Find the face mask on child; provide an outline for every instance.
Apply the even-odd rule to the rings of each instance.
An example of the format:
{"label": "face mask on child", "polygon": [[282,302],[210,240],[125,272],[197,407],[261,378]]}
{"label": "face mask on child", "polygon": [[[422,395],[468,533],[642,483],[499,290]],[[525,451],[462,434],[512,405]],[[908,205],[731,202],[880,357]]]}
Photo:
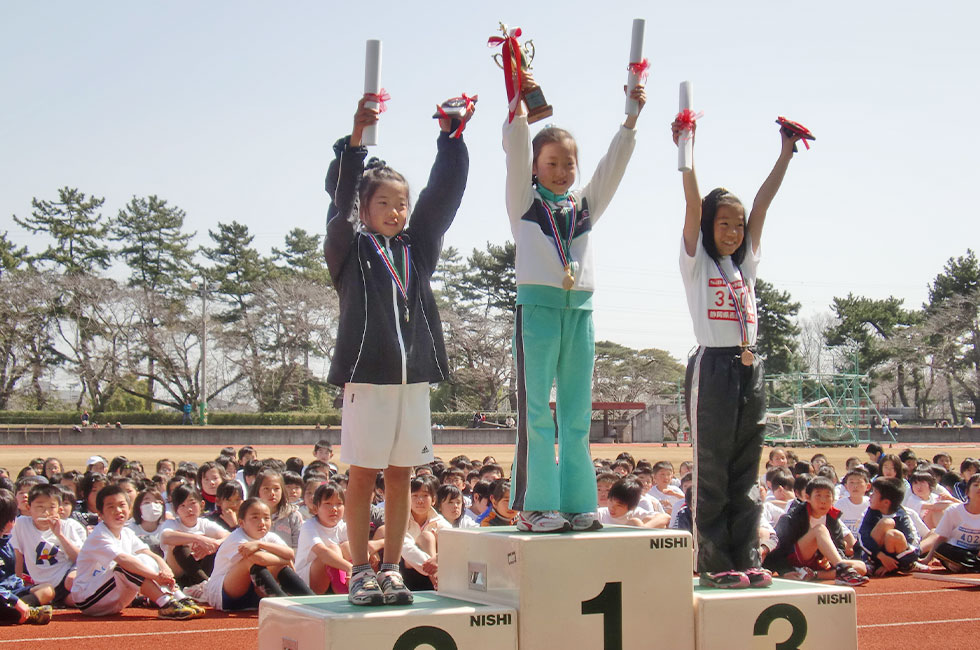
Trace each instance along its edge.
{"label": "face mask on child", "polygon": [[143,520],[152,521],[158,521],[163,514],[164,510],[163,504],[159,502],[150,502],[141,504],[140,509],[141,515]]}

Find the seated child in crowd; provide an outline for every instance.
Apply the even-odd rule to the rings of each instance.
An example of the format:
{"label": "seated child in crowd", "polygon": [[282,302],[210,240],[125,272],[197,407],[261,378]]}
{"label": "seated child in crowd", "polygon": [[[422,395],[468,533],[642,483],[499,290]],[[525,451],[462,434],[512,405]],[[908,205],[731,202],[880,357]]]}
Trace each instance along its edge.
{"label": "seated child in crowd", "polygon": [[450,484],[439,485],[436,495],[435,509],[455,528],[469,528],[478,526],[473,519],[464,514],[465,507],[464,496],[457,486]]}
{"label": "seated child in crowd", "polygon": [[840,520],[856,537],[860,537],[860,528],[869,504],[867,493],[870,485],[870,478],[866,470],[862,466],[857,466],[846,473],[844,480],[844,488],[848,494],[836,500],[834,507],[841,511]]}
{"label": "seated child in crowd", "polygon": [[154,486],[143,490],[137,496],[132,505],[132,520],[126,525],[134,534],[156,554],[163,555],[160,543],[160,536],[162,532],[162,525],[165,521],[165,506],[162,495]]}
{"label": "seated child in crowd", "polygon": [[950,508],[945,511],[933,534],[923,541],[923,547],[930,549],[925,561],[936,558],[949,570],[954,573],[980,571],[980,561],[978,561],[978,550],[980,550],[980,473],[974,473],[967,482],[966,493],[968,501]]}
{"label": "seated child in crowd", "polygon": [[165,560],[182,586],[187,587],[200,584],[207,580],[213,569],[217,552],[221,541],[229,535],[228,531],[214,522],[202,516],[203,499],[196,488],[188,485],[182,485],[174,489],[171,496],[176,518],[165,522],[161,527],[160,541]]}
{"label": "seated child in crowd", "polygon": [[[338,484],[330,482],[319,486],[314,493],[313,502],[314,516],[305,521],[301,529],[296,559],[296,572],[310,587],[317,594],[333,593],[340,594],[348,593],[348,575],[352,567],[344,513],[344,491]],[[373,554],[379,549],[382,543],[371,540],[369,545]]]}
{"label": "seated child in crowd", "polygon": [[43,625],[51,621],[52,609],[50,605],[41,606],[38,597],[32,592],[38,589],[27,586],[15,570],[14,551],[10,543],[10,534],[18,515],[17,500],[15,495],[7,489],[0,489],[0,625],[26,624]]}
{"label": "seated child in crowd", "polygon": [[72,586],[71,595],[76,606],[87,616],[101,616],[117,614],[130,605],[140,592],[158,606],[158,618],[182,620],[203,616],[204,610],[178,589],[172,572],[162,557],[155,554],[125,526],[131,514],[129,503],[121,486],[110,485],[101,489],[96,496],[95,508],[101,519],[89,535],[76,558],[77,575]]}
{"label": "seated child in crowd", "polygon": [[858,586],[867,583],[867,569],[863,561],[845,559],[845,529],[839,522],[840,511],[833,507],[835,487],[831,481],[823,477],[816,477],[804,487],[806,501],[793,504],[775,526],[779,544],[768,554],[764,566],[784,577],[831,579],[836,578],[837,583],[849,586]]}
{"label": "seated child in crowd", "polygon": [[11,542],[14,551],[17,575],[29,574],[37,588],[34,592],[43,604],[72,605],[70,593],[76,575],[74,567],[78,552],[85,541],[84,532],[63,522],[60,516],[62,493],[58,485],[36,485],[31,489],[28,499],[30,516],[19,516],[14,527]]}
{"label": "seated child in crowd", "polygon": [[229,479],[222,482],[216,490],[216,510],[205,517],[207,519],[217,524],[229,532],[233,531],[238,525],[237,513],[244,499],[244,492],[237,480]]}
{"label": "seated child in crowd", "polygon": [[860,538],[868,568],[876,576],[882,576],[897,571],[908,572],[916,567],[919,554],[919,538],[902,504],[905,492],[903,480],[895,477],[891,478],[879,477],[872,482],[872,492],[867,510],[860,527]]}
{"label": "seated child in crowd", "polygon": [[938,482],[934,474],[927,471],[915,471],[910,477],[911,491],[905,498],[903,505],[910,513],[914,512],[918,514],[924,523],[930,530],[935,529],[941,519],[944,512],[947,508],[960,503],[954,496],[944,497],[935,492]]}
{"label": "seated child in crowd", "polygon": [[507,526],[514,525],[518,515],[518,511],[511,509],[509,505],[510,497],[510,481],[507,479],[499,478],[491,484],[490,503],[491,507],[486,515],[480,523],[481,526]]}
{"label": "seated child in crowd", "polygon": [[295,552],[272,530],[272,512],[265,499],[253,496],[244,501],[238,513],[239,527],[221,543],[215,562],[214,569],[206,585],[205,594],[208,602],[218,610],[233,611],[257,608],[263,596],[315,595],[291,567]]}

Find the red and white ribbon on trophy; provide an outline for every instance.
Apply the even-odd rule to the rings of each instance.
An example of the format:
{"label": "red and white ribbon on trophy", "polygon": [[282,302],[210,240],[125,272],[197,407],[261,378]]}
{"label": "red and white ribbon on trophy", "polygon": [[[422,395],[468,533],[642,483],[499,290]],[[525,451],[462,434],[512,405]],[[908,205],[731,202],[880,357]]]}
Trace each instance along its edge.
{"label": "red and white ribbon on trophy", "polygon": [[520,101],[523,82],[523,71],[521,49],[518,40],[522,33],[521,28],[506,28],[506,37],[491,36],[488,40],[488,47],[502,46],[502,60],[505,77],[505,82],[508,101],[508,122],[512,121],[516,113]]}

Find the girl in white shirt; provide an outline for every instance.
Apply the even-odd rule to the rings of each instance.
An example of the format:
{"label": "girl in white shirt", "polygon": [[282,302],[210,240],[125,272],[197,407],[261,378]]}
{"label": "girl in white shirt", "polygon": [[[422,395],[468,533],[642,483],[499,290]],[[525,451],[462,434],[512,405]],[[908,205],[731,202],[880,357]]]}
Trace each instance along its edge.
{"label": "girl in white shirt", "polygon": [[181,485],[173,490],[171,497],[176,519],[165,522],[161,527],[160,542],[164,553],[164,557],[176,576],[184,586],[195,585],[207,580],[214,567],[215,557],[221,541],[230,534],[216,523],[202,517],[202,499],[199,492],[193,486]]}
{"label": "girl in white shirt", "polygon": [[338,484],[332,482],[318,486],[312,499],[314,516],[305,522],[301,529],[296,559],[296,572],[310,587],[315,593],[348,593],[347,577],[352,568],[350,552],[344,515],[345,496],[344,491]]}
{"label": "girl in white shirt", "polygon": [[239,527],[222,542],[217,555],[213,572],[204,592],[209,603],[219,610],[229,611],[258,608],[260,598],[266,596],[315,595],[290,566],[296,554],[280,537],[271,531],[272,517],[269,507],[261,498],[249,497],[242,505],[239,511]]}

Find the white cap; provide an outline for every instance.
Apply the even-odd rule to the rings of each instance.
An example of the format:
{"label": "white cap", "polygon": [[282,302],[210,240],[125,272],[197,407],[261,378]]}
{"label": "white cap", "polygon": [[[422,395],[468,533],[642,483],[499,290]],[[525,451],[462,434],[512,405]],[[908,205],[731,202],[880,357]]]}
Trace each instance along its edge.
{"label": "white cap", "polygon": [[94,455],[88,459],[86,467],[99,463],[101,463],[107,467],[108,467],[108,463],[102,456]]}

